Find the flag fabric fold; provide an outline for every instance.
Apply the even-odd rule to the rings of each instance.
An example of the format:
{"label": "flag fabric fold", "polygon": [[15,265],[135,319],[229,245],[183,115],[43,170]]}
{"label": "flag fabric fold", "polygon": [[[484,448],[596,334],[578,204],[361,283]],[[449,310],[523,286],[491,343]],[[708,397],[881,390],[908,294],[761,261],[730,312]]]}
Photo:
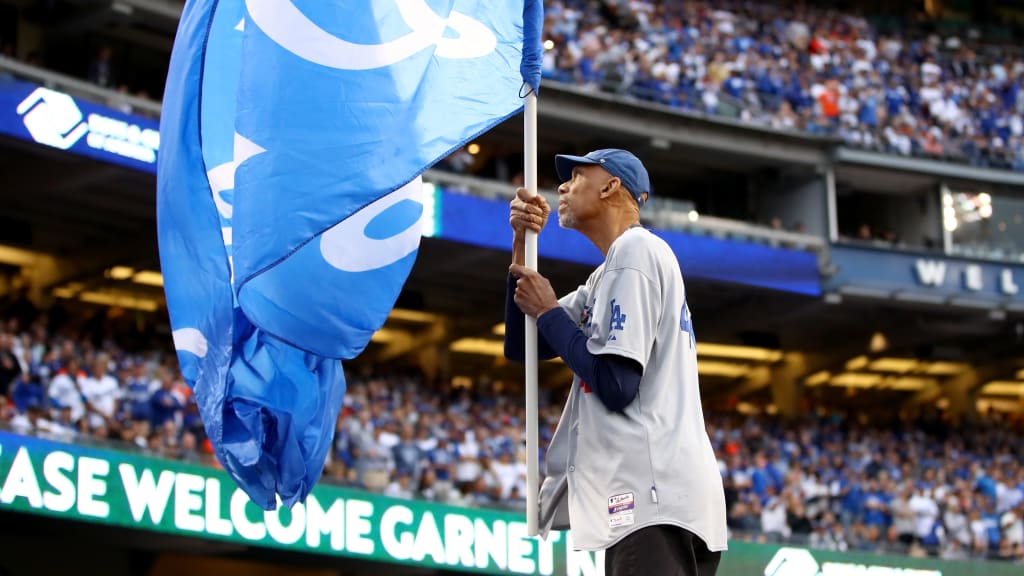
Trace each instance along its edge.
{"label": "flag fabric fold", "polygon": [[218,459],[254,502],[266,509],[303,500],[321,475],[345,389],[341,360],[357,356],[386,319],[416,258],[423,214],[420,175],[434,163],[523,107],[519,92],[524,81],[536,90],[540,79],[540,1],[490,3],[480,0],[305,0],[189,0],[182,15],[168,73],[161,124],[162,147],[158,173],[158,231],[168,307],[182,374],[195,392],[205,426]]}
{"label": "flag fabric fold", "polygon": [[542,38],[544,21],[542,0],[525,0],[523,12],[523,54],[520,66],[520,70],[523,82],[529,86],[535,94],[539,94],[542,74],[543,44]]}

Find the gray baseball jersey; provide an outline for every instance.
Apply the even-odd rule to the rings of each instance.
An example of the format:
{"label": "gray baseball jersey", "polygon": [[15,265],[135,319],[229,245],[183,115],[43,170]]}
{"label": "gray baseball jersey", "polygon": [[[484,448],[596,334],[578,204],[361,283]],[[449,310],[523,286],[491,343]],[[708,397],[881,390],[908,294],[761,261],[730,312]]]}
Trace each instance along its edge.
{"label": "gray baseball jersey", "polygon": [[542,532],[570,527],[575,547],[586,550],[604,550],[640,527],[659,524],[679,525],[701,538],[713,552],[727,549],[726,513],[722,480],[705,427],[699,391],[695,342],[679,264],[668,245],[649,231],[637,226],[626,231],[610,248],[604,263],[592,273],[586,283],[559,301],[588,337],[587,348],[593,354],[614,354],[635,360],[644,368],[638,395],[622,413],[609,412],[577,374],[547,454],[547,475],[540,495]]}

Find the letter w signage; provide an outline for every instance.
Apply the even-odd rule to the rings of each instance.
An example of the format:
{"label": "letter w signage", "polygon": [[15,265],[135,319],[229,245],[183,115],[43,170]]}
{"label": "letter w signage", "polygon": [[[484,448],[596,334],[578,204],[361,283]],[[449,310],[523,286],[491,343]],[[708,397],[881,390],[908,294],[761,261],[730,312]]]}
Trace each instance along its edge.
{"label": "letter w signage", "polygon": [[833,246],[832,258],[836,273],[825,282],[824,289],[842,294],[925,302],[936,304],[970,305],[979,304],[983,307],[997,308],[1003,305],[1018,305],[1024,301],[1020,288],[1024,280],[1024,266],[994,262],[948,257],[941,255],[904,253],[899,251]]}

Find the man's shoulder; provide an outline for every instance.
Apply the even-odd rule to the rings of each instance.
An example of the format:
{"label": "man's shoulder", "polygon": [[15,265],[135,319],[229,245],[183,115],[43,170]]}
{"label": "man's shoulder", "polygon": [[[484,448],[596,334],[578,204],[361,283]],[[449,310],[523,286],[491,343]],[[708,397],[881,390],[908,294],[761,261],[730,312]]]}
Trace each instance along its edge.
{"label": "man's shoulder", "polygon": [[611,269],[628,268],[649,269],[676,263],[674,254],[669,246],[663,239],[647,229],[638,228],[630,230],[616,241],[614,247],[614,252],[610,253],[607,265]]}
{"label": "man's shoulder", "polygon": [[639,226],[635,226],[621,236],[616,245],[624,251],[653,252],[671,251],[671,249],[666,241],[652,230]]}

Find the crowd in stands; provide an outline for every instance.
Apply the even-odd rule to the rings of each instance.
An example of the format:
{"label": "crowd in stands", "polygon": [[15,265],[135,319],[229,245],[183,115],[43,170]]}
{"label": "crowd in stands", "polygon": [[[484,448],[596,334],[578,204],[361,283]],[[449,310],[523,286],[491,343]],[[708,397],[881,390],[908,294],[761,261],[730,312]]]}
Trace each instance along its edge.
{"label": "crowd in stands", "polygon": [[[1024,171],[1024,58],[1013,44],[990,45],[975,37],[918,32],[927,28],[907,28],[886,35],[860,15],[809,5],[763,3],[745,0],[553,0],[546,2],[544,75],[547,79],[711,115],[725,116],[756,125],[841,138],[848,145],[895,154],[931,157]],[[151,98],[145,90],[130,88],[131,73],[118,69],[115,49],[102,45],[84,71],[90,81],[119,93]],[[131,113],[131,104],[117,97],[110,104]],[[35,52],[27,58],[38,65],[42,59]],[[13,56],[13,44],[5,44],[4,53]]]}
{"label": "crowd in stands", "polygon": [[[995,421],[956,431],[933,422],[871,427],[837,416],[810,416],[788,424],[776,418],[725,412],[709,414],[706,427],[717,453],[726,488],[729,524],[734,539],[787,542],[835,550],[903,552],[947,558],[985,557],[1024,562],[1024,446],[1021,422]],[[405,498],[425,499],[460,506],[496,507],[520,510],[525,506],[526,453],[523,438],[524,409],[520,398],[500,394],[485,382],[440,390],[428,384],[418,372],[378,372],[349,375],[349,389],[337,424],[335,440],[323,481]],[[109,340],[101,341],[67,330],[49,331],[41,324],[8,319],[0,325],[0,427],[70,442],[118,442],[119,449],[141,450],[153,456],[216,465],[190,389],[182,382],[171,353],[131,353]],[[540,423],[542,452],[558,421],[562,397],[542,400]]]}
{"label": "crowd in stands", "polygon": [[708,114],[730,116],[752,124],[838,137],[850,145],[902,155],[918,155],[967,161],[977,165],[1024,170],[1024,92],[1024,58],[1010,45],[986,47],[969,38],[882,34],[860,16],[807,5],[796,6],[733,0],[680,1],[620,0],[554,0],[546,3],[544,75],[553,80]]}
{"label": "crowd in stands", "polygon": [[863,426],[840,416],[808,417],[788,426],[769,418],[722,414],[710,416],[707,427],[719,454],[725,481],[730,523],[734,537],[770,541],[800,542],[816,548],[844,551],[900,552],[954,559],[984,557],[1023,562],[1024,556],[1024,454],[1020,425],[995,419],[976,426],[954,431],[942,421],[917,421],[888,426]]}

